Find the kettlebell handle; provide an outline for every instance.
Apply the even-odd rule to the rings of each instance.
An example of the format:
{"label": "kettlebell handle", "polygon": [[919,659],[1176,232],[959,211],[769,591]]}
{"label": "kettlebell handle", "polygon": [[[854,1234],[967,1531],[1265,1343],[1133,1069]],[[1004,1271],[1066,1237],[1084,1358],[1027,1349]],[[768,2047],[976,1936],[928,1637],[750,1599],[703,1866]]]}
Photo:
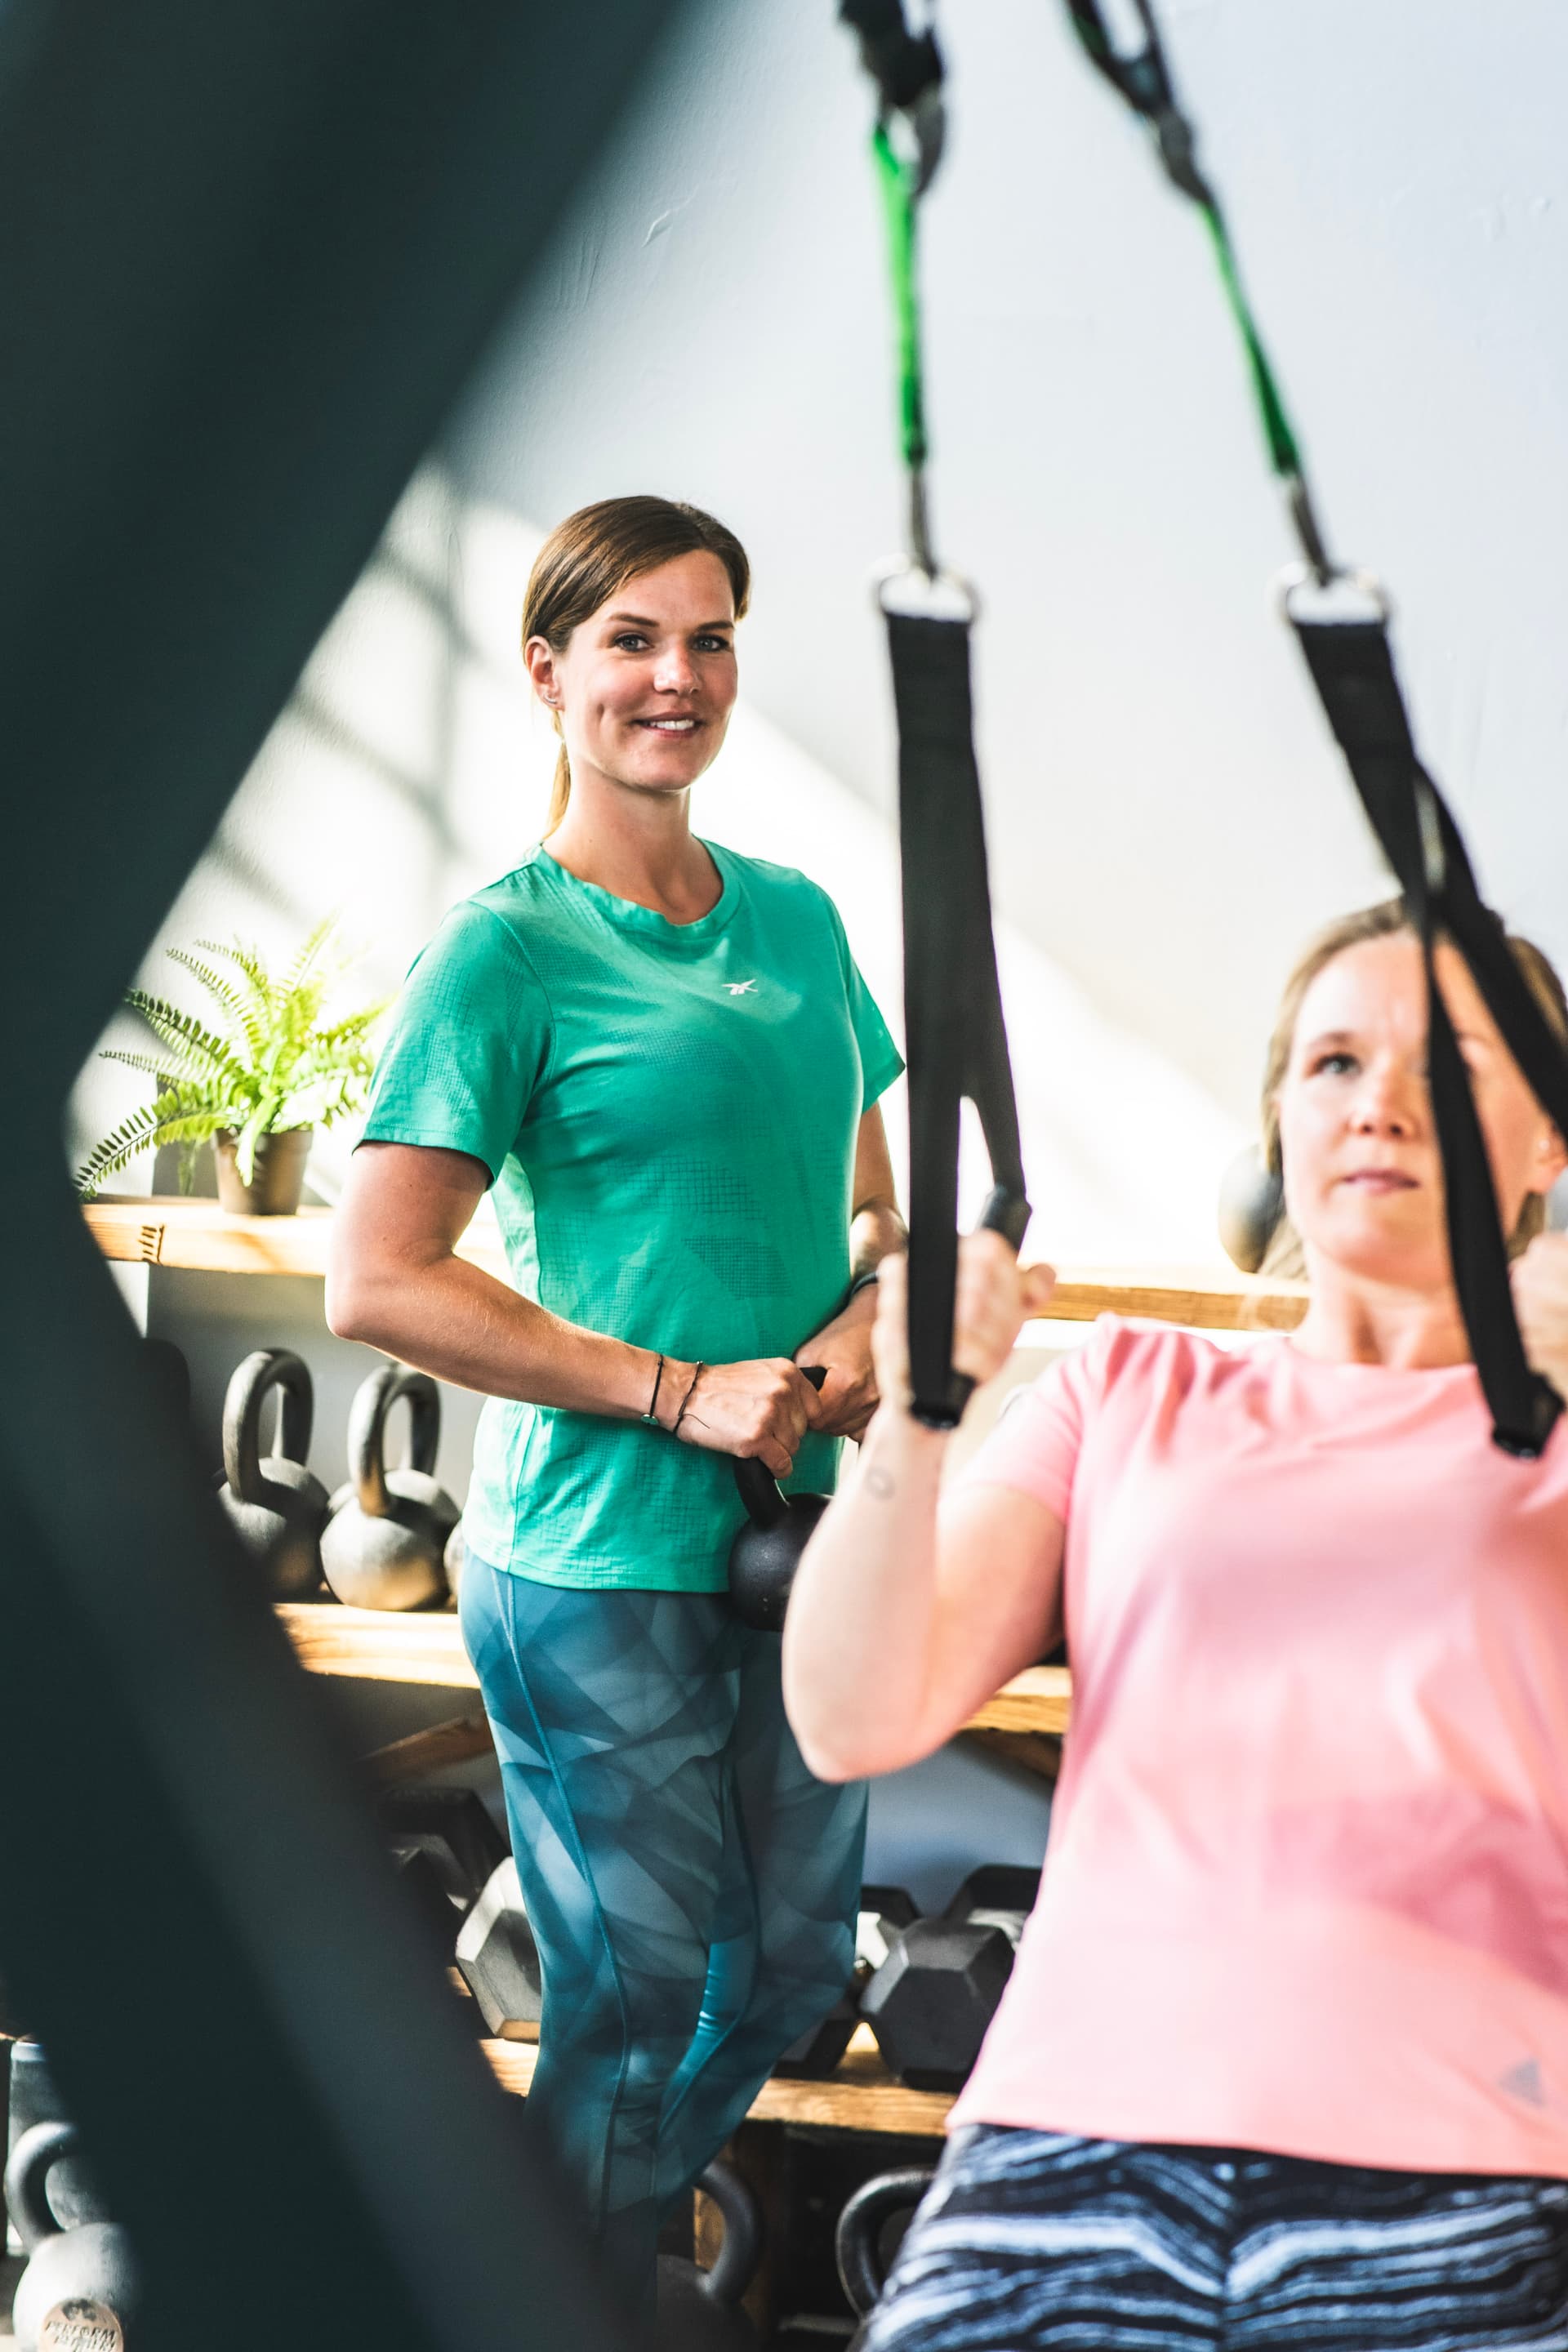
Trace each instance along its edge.
{"label": "kettlebell handle", "polygon": [[892,2214],[917,2207],[935,2175],[932,2168],[910,2168],[889,2172],[868,2180],[848,2200],[841,2211],[835,2235],[836,2262],[843,2290],[857,2317],[865,2319],[874,2308],[886,2283],[878,2254],[880,2228]]}
{"label": "kettlebell handle", "polygon": [[400,1400],[406,1400],[410,1412],[410,1467],[427,1475],[434,1474],[440,1433],[440,1401],[435,1381],[426,1374],[390,1361],[370,1377],[358,1391],[352,1408],[348,1435],[349,1467],[360,1509],[368,1517],[385,1517],[391,1510],[385,1467],[385,1421],[390,1409]]}
{"label": "kettlebell handle", "polygon": [[[761,1528],[773,1528],[787,1516],[789,1500],[773,1475],[757,1457],[735,1458],[733,1465],[738,1489],[751,1522]],[[825,1366],[802,1367],[803,1376],[820,1392],[827,1375]]]}
{"label": "kettlebell handle", "polygon": [[266,1398],[275,1387],[281,1391],[281,1412],[277,1451],[281,1456],[302,1465],[308,1457],[313,1424],[313,1391],[310,1370],[300,1357],[288,1349],[261,1349],[247,1357],[233,1375],[226,1396],[223,1426],[223,1459],[226,1477],[232,1493],[241,1501],[252,1504],[263,1502],[259,1444],[261,1410]]}
{"label": "kettlebell handle", "polygon": [[47,2178],[56,2163],[76,2153],[79,2136],[74,2124],[56,2119],[36,2124],[19,2137],[5,2165],[4,2178],[5,2202],[29,2257],[46,2241],[62,2233],[47,2203]]}
{"label": "kettlebell handle", "polygon": [[697,2185],[718,2207],[724,2225],[721,2251],[704,2278],[702,2291],[725,2306],[738,2308],[759,2267],[763,2244],[763,2226],[758,2200],[751,2185],[727,2164],[715,2159],[699,2177]]}

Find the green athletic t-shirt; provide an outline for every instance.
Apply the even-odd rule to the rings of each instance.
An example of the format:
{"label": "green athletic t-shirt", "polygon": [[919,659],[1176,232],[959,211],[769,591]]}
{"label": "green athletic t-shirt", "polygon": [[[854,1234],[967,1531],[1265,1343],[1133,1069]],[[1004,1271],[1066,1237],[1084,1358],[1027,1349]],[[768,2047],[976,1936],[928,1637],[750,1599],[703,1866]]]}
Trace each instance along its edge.
{"label": "green athletic t-shirt", "polygon": [[[789,1356],[840,1307],[848,1283],[853,1168],[859,1119],[903,1066],[826,893],[801,874],[708,845],[723,887],[709,914],[685,926],[574,877],[539,845],[517,870],[457,906],[412,969],[379,1061],[364,1139],[463,1150],[487,1166],[513,1286],[565,1320],[691,1361]],[[489,1561],[552,1585],[721,1591],[729,1546],[744,1516],[728,1460],[637,1423],[492,1398],[481,1414],[465,1523],[470,1547]],[[790,1485],[828,1492],[837,1476],[840,1441],[807,1433]]]}

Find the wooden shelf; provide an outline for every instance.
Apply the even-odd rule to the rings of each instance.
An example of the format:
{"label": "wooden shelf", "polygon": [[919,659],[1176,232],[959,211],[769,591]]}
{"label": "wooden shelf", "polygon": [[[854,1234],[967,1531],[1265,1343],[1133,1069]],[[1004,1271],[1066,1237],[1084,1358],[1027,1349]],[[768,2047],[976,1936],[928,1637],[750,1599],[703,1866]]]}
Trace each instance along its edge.
{"label": "wooden shelf", "polygon": [[[89,1228],[106,1257],[117,1261],[202,1271],[321,1277],[324,1274],[331,1211],[307,1208],[291,1217],[230,1217],[212,1201],[164,1196],[102,1197],[83,1211]],[[1224,1269],[1062,1267],[1050,1319],[1082,1323],[1108,1311],[1209,1329],[1259,1330],[1292,1328],[1305,1312],[1306,1292],[1302,1285],[1266,1282]],[[459,1255],[504,1279],[506,1269],[499,1232],[488,1220],[476,1222],[459,1244]]]}
{"label": "wooden shelf", "polygon": [[[350,1608],[332,1601],[278,1603],[277,1612],[302,1664],[314,1673],[358,1678],[476,1690],[478,1682],[464,1646],[455,1609],[398,1612]],[[1065,1667],[1034,1666],[1016,1676],[975,1714],[968,1728],[1059,1734],[1066,1730],[1070,1714],[1070,1675]]]}
{"label": "wooden shelf", "polygon": [[[845,2058],[832,2077],[818,2082],[778,2077],[767,2081],[749,2111],[748,2120],[883,2133],[939,2136],[953,2101],[950,2095],[910,2090],[888,2071],[868,2027],[858,2027]],[[480,2046],[505,2090],[526,2095],[539,2059],[537,2043],[490,2040]]]}
{"label": "wooden shelf", "polygon": [[[148,1194],[144,1196],[102,1196],[84,1208],[86,1221],[103,1255],[110,1260],[197,1271],[319,1277],[325,1276],[331,1210],[306,1207],[291,1217],[230,1216],[213,1200]],[[504,1278],[506,1267],[499,1232],[488,1219],[477,1222],[459,1245],[460,1255]]]}

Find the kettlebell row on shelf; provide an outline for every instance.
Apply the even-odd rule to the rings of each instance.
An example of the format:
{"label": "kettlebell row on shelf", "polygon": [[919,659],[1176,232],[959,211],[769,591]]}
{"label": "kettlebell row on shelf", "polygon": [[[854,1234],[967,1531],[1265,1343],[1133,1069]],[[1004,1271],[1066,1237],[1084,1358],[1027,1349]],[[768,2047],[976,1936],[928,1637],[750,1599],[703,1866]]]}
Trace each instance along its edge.
{"label": "kettlebell row on shelf", "polygon": [[[351,1606],[401,1611],[421,1608],[456,1593],[462,1557],[458,1507],[434,1477],[440,1432],[440,1397],[430,1377],[392,1361],[378,1367],[355,1393],[348,1430],[349,1480],[331,1496],[306,1465],[313,1422],[313,1390],[308,1367],[293,1351],[278,1349],[255,1351],[237,1367],[226,1391],[223,1423],[224,1480],[218,1497],[246,1548],[261,1568],[271,1598],[296,1601],[318,1591],[323,1579],[336,1598]],[[384,1429],[391,1408],[406,1400],[410,1415],[409,1463],[403,1468],[387,1470]],[[275,1450],[264,1458],[259,1451],[262,1408],[275,1389],[280,1397]]]}

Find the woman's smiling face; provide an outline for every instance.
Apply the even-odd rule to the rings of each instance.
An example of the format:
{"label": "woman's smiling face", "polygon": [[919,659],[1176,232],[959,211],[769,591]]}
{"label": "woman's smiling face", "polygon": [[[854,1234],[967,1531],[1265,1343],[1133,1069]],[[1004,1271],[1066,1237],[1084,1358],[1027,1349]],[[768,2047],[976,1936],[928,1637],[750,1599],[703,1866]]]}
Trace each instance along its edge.
{"label": "woman's smiling face", "polygon": [[622,788],[658,793],[685,791],[709,767],[721,746],[738,691],[733,593],[724,564],[714,554],[697,551],[636,577],[577,628],[560,653],[541,637],[530,638],[524,653],[536,692],[559,713],[575,783],[590,769]]}
{"label": "woman's smiling face", "polygon": [[[1305,1247],[1364,1277],[1419,1289],[1439,1288],[1450,1281],[1442,1173],[1426,1081],[1426,988],[1419,945],[1411,933],[1400,932],[1360,942],[1337,955],[1316,975],[1302,998],[1278,1104],[1287,1208]],[[1565,1165],[1562,1146],[1509,1054],[1462,958],[1451,947],[1437,947],[1438,979],[1465,1062],[1496,1185],[1504,1234],[1512,1232],[1528,1192],[1546,1191]]]}

